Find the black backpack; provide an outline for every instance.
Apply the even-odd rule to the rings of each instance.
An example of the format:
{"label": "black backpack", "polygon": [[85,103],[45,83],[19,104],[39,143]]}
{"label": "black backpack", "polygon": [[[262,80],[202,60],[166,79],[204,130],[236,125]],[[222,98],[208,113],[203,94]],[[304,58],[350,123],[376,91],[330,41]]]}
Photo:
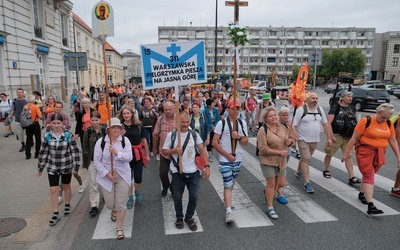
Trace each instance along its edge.
{"label": "black backpack", "polygon": [[[102,151],[104,151],[105,145],[105,136],[103,136],[101,142],[101,147]],[[125,148],[125,138],[126,137],[122,136],[122,140],[121,143],[123,148]]]}
{"label": "black backpack", "polygon": [[[355,114],[355,110],[353,106],[349,106],[351,110],[349,111],[345,111],[338,103],[337,105],[334,117],[332,124],[332,130],[334,134],[338,134],[346,138],[350,138],[352,135],[357,124],[357,122]],[[343,120],[343,125],[341,125],[337,124],[336,119],[336,118],[340,111],[342,111],[344,115]]]}

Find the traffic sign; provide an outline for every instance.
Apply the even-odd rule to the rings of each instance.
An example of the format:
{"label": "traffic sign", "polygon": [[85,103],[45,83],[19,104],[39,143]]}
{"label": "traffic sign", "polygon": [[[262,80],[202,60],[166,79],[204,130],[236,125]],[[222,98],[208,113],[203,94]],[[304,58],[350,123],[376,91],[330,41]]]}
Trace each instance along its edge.
{"label": "traffic sign", "polygon": [[144,89],[152,89],[157,88],[178,86],[206,82],[207,80],[205,58],[204,41],[192,41],[188,42],[143,45],[140,46],[142,62],[142,79]]}
{"label": "traffic sign", "polygon": [[104,1],[100,1],[93,7],[92,14],[92,35],[93,37],[97,37],[101,36],[108,37],[114,36],[114,13],[112,8],[110,4]]}
{"label": "traffic sign", "polygon": [[87,56],[86,52],[69,52],[68,54],[68,58],[69,70],[72,71],[77,71],[75,70],[83,71],[87,71]]}

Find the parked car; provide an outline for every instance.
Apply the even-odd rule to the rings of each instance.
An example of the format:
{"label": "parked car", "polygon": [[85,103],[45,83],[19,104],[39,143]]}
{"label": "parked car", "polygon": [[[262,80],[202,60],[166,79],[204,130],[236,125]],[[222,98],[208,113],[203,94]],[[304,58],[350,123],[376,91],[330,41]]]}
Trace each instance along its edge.
{"label": "parked car", "polygon": [[386,89],[389,94],[393,95],[394,87],[397,87],[397,85],[386,85]]}
{"label": "parked car", "polygon": [[[334,93],[336,89],[336,84],[333,84],[331,87],[331,84],[327,86],[324,91],[329,94],[332,93]],[[348,89],[349,85],[347,84],[340,84],[338,87],[338,91],[342,90],[343,89]]]}
{"label": "parked car", "polygon": [[392,89],[393,91],[393,95],[397,97],[399,100],[400,98],[400,86],[397,86]]}
{"label": "parked car", "polygon": [[368,88],[381,89],[385,89],[386,91],[386,85],[380,81],[378,80],[375,80],[371,81],[367,81],[366,83],[359,86],[361,88]]}
{"label": "parked car", "polygon": [[[376,109],[380,104],[385,103],[390,103],[390,99],[389,95],[386,90],[378,89],[374,89],[364,88],[360,87],[353,87],[351,91],[353,93],[353,97],[352,104],[355,107],[356,111],[361,111],[365,109]],[[335,100],[335,104],[339,101],[340,93],[344,90],[342,90],[336,95]],[[328,102],[332,104],[333,99],[333,95]]]}

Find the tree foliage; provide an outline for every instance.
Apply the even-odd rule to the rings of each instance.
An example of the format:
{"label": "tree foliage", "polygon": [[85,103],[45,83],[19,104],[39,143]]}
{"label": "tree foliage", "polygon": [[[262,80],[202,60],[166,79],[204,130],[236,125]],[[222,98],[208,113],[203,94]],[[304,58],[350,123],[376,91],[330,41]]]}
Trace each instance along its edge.
{"label": "tree foliage", "polygon": [[332,49],[334,50],[326,49],[322,50],[322,60],[321,75],[327,77],[334,77],[338,76],[340,72],[347,72],[352,74],[352,76],[356,76],[362,73],[364,69],[366,64],[366,60],[360,49],[356,48],[347,48],[343,49]]}

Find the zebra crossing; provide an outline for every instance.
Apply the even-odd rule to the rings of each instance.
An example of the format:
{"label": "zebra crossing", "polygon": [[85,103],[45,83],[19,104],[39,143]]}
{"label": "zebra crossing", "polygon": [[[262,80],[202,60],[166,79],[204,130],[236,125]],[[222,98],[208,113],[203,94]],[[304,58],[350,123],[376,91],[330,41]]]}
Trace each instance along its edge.
{"label": "zebra crossing", "polygon": [[[235,227],[240,228],[267,227],[274,226],[277,222],[269,218],[263,210],[265,205],[261,207],[254,202],[240,185],[240,176],[234,187],[232,199],[232,207],[234,207],[233,217],[235,221]],[[331,222],[340,220],[320,205],[313,199],[313,195],[307,194],[304,190],[300,190],[288,182],[283,192],[289,202],[286,206],[299,218],[305,223],[314,223]],[[357,198],[358,192],[358,185],[353,187],[344,182],[334,178],[328,179],[324,178],[321,171],[310,165],[310,180],[339,199],[365,214],[366,212],[366,206],[360,203]],[[168,196],[162,199],[162,214],[164,222],[164,229],[165,235],[170,235],[205,232],[202,223],[202,218],[196,213],[194,217],[197,223],[198,230],[192,233],[186,225],[183,229],[175,229],[175,212],[172,196]],[[110,223],[110,217],[111,211],[104,207],[98,219],[92,239],[116,239],[115,224]],[[264,177],[261,171],[258,158],[249,153],[244,150],[243,161],[243,167],[261,183],[265,186],[266,182]],[[223,205],[223,185],[221,176],[218,170],[218,161],[215,159],[211,166],[211,175],[209,180]],[[135,207],[127,211],[124,224],[125,237],[128,238],[132,237],[132,228],[135,211]],[[375,186],[386,190],[390,190],[394,183],[394,181],[376,174],[375,182]],[[385,212],[382,216],[398,215],[400,212],[374,198],[374,204]],[[332,157],[331,168],[336,168],[345,173],[346,170],[339,158]],[[288,168],[296,171],[298,164],[298,160],[292,156],[288,164]],[[317,149],[312,157],[319,161],[323,162],[325,154]],[[188,193],[186,189],[183,198],[183,207],[186,208],[188,200]],[[362,176],[357,167],[354,167],[355,176]],[[249,138],[249,143],[256,145],[256,138]],[[260,197],[262,194],[260,190]]]}

